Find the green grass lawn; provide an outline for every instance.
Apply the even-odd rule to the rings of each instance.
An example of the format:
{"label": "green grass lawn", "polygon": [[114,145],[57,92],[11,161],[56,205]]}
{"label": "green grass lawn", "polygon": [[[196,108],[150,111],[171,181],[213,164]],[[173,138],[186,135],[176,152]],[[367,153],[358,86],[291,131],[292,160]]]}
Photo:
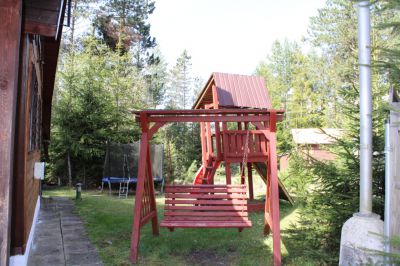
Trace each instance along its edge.
{"label": "green grass lawn", "polygon": [[[272,253],[272,236],[263,237],[263,213],[251,213],[250,218],[254,226],[239,233],[237,229],[176,229],[173,233],[160,227],[160,234],[157,238],[151,234],[151,222],[142,228],[141,235],[139,258],[139,264],[144,265],[271,265]],[[84,221],[91,240],[97,247],[101,258],[105,265],[130,265],[128,258],[129,252],[134,203],[133,195],[126,199],[121,199],[117,197],[95,191],[82,192],[82,200],[76,202],[77,212]],[[318,265],[318,262],[310,261],[303,257],[291,256],[291,253],[301,254],[301,247],[292,244],[283,236],[282,245],[283,265]],[[297,207],[281,201],[281,226],[282,232],[298,219],[297,214]],[[74,190],[59,189],[44,191],[44,196],[65,196],[73,198],[75,194]],[[164,199],[161,194],[157,199],[158,217],[162,220]]]}

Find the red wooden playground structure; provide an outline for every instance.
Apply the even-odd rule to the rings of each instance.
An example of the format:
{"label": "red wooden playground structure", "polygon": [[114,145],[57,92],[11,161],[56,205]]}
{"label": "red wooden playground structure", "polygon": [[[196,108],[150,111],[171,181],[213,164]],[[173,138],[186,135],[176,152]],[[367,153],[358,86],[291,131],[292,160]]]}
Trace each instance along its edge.
{"label": "red wooden playground structure", "polygon": [[[281,265],[279,195],[292,202],[290,197],[279,180],[277,174],[276,131],[276,122],[283,120],[284,110],[271,110],[271,102],[263,79],[259,77],[218,73],[214,72],[191,110],[148,110],[135,112],[136,119],[140,124],[142,132],[141,137],[137,188],[136,193],[130,255],[131,262],[137,263],[141,227],[151,220],[154,235],[159,235],[159,226],[157,215],[149,147],[152,136],[165,124],[175,122],[200,122],[202,153],[202,164],[195,177],[193,185],[166,185],[164,220],[159,225],[172,231],[176,228],[236,228],[240,231],[253,225],[247,216],[248,210],[247,199],[254,200],[252,168],[256,169],[266,184],[266,198],[264,203],[264,235],[269,234],[272,230],[273,244],[273,257],[274,265]],[[214,174],[223,161],[225,165],[226,185],[214,185]],[[239,185],[232,185],[232,180],[230,167],[232,163],[240,164],[241,181]],[[246,194],[246,167],[249,198]]]}

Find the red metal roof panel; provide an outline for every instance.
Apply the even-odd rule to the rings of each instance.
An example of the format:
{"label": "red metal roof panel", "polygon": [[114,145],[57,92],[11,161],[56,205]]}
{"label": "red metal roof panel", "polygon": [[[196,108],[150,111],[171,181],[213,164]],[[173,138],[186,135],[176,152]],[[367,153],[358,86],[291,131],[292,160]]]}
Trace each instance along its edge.
{"label": "red metal roof panel", "polygon": [[252,108],[272,108],[271,102],[263,77],[233,74],[219,73],[213,73],[213,78],[216,87],[220,107],[229,107]]}

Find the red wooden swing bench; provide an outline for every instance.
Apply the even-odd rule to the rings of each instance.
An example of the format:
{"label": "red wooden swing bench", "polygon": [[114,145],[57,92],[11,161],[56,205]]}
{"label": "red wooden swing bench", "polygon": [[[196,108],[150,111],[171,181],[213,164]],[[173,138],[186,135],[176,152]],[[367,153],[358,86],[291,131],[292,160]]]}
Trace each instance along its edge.
{"label": "red wooden swing bench", "polygon": [[251,227],[252,223],[248,218],[246,187],[245,185],[168,185],[165,190],[165,208],[164,219],[159,226],[168,228],[172,231],[176,228],[238,228],[240,232],[245,228]]}

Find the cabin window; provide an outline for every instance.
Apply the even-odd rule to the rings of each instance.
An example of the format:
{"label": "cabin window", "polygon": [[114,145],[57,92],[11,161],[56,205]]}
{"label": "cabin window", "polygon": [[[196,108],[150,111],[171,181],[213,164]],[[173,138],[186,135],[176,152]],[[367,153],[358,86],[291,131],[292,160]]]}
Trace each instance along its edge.
{"label": "cabin window", "polygon": [[32,65],[32,71],[30,87],[30,109],[29,114],[30,118],[29,125],[30,129],[29,138],[29,151],[39,150],[41,146],[41,100],[39,96],[38,81],[37,82],[36,70],[34,65]]}

